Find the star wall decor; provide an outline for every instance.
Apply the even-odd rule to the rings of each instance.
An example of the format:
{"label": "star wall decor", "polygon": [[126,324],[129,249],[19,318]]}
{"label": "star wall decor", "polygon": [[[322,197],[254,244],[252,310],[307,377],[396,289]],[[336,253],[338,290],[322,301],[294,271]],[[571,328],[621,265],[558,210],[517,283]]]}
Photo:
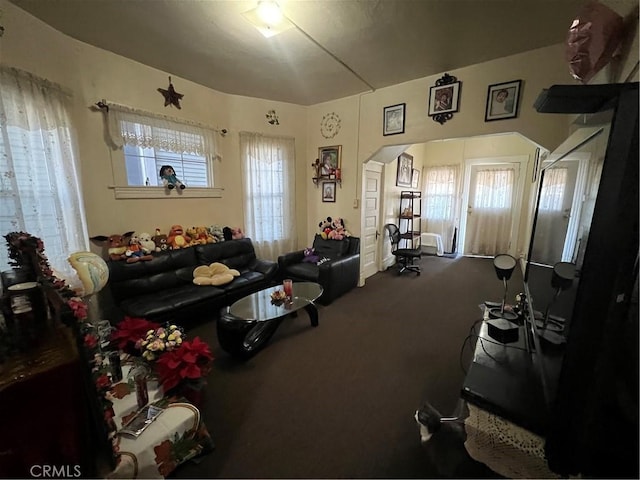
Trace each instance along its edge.
{"label": "star wall decor", "polygon": [[157,90],[163,95],[165,99],[164,106],[172,105],[181,110],[180,100],[185,96],[175,91],[173,84],[171,82],[171,77],[169,77],[169,84],[168,89],[157,88]]}

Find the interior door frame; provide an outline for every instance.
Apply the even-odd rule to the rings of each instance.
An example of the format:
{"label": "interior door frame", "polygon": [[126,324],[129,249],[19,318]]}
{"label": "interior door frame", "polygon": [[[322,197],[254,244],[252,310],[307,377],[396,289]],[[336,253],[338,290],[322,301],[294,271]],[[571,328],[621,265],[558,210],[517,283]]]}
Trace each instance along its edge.
{"label": "interior door frame", "polygon": [[[386,164],[374,160],[370,160],[362,164],[362,198],[360,203],[361,225],[361,243],[360,250],[362,256],[366,250],[366,235],[364,235],[365,227],[365,210],[364,201],[366,186],[366,172],[370,170],[380,174],[379,202],[378,203],[378,224],[375,229],[380,233],[376,240],[376,267],[378,272],[383,271],[383,242],[379,242],[378,239],[384,239],[384,219],[383,219],[385,195],[385,178]],[[363,286],[366,280],[364,273],[364,262],[360,261],[360,270],[358,286]],[[357,200],[354,203],[354,208],[358,207]]]}
{"label": "interior door frame", "polygon": [[460,231],[457,245],[461,246],[459,254],[465,255],[464,251],[466,240],[466,228],[468,213],[470,183],[472,167],[484,165],[489,166],[501,166],[507,164],[518,164],[518,174],[516,179],[514,197],[515,198],[513,212],[511,230],[511,242],[507,253],[515,257],[517,256],[516,249],[519,242],[520,219],[522,218],[522,208],[524,188],[528,170],[527,168],[531,155],[516,155],[510,156],[467,158],[464,163],[463,192],[460,213]]}

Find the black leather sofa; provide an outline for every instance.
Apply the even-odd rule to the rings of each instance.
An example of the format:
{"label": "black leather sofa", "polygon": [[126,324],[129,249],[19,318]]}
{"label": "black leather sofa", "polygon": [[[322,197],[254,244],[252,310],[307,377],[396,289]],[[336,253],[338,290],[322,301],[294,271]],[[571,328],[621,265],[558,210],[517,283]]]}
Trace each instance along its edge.
{"label": "black leather sofa", "polygon": [[330,260],[319,264],[304,262],[304,249],[283,255],[278,258],[279,274],[280,279],[290,278],[296,281],[309,281],[319,283],[323,288],[323,293],[319,300],[322,304],[327,305],[337,298],[357,286],[360,273],[360,239],[356,237],[346,237],[342,240],[324,239],[317,233],[312,244],[316,254],[321,258],[326,257]]}
{"label": "black leather sofa", "polygon": [[[144,318],[160,322],[216,317],[222,307],[229,305],[242,297],[271,285],[276,281],[278,266],[276,262],[257,259],[251,239],[245,238],[156,253],[152,260],[129,263],[122,261],[108,261],[109,271],[109,289],[116,307],[125,315]],[[214,262],[219,262],[239,271],[241,275],[228,284],[219,286],[200,286],[193,284],[193,270],[198,266],[210,264]]]}

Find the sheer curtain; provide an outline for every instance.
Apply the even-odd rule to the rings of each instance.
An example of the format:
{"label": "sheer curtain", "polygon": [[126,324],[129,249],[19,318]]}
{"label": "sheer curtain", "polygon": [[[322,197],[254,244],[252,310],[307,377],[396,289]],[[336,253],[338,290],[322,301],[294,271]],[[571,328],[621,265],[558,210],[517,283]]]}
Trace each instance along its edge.
{"label": "sheer curtain", "polygon": [[[46,254],[52,266],[61,277],[74,279],[75,275],[67,260],[70,253],[88,249],[88,237],[82,198],[74,134],[69,115],[69,96],[60,86],[13,68],[0,66],[0,231],[2,235],[13,231],[24,231],[43,239]],[[0,253],[0,270],[10,269],[6,251]]]}
{"label": "sheer curtain", "polygon": [[422,212],[424,221],[423,226],[423,232],[441,234],[445,252],[451,250],[459,208],[458,199],[460,195],[459,188],[459,165],[449,165],[445,166],[425,167],[423,178],[424,204]]}
{"label": "sheer curtain", "polygon": [[240,139],[245,205],[246,236],[252,239],[258,256],[270,260],[276,260],[279,255],[293,251],[296,247],[295,220],[295,142],[294,138],[265,136],[257,133],[241,132]]}
{"label": "sheer curtain", "polygon": [[[568,168],[551,168],[543,171],[542,183],[536,225],[536,232],[532,258],[542,263],[552,264],[562,257],[564,242],[559,243],[556,235],[562,230],[564,213],[563,208]],[[563,232],[566,236],[566,226]]]}
{"label": "sheer curtain", "polygon": [[492,168],[479,170],[476,177],[475,192],[473,199],[473,213],[468,217],[466,237],[466,252],[475,255],[494,255],[508,252],[511,239],[512,213],[512,204],[515,180],[515,170],[511,168]]}

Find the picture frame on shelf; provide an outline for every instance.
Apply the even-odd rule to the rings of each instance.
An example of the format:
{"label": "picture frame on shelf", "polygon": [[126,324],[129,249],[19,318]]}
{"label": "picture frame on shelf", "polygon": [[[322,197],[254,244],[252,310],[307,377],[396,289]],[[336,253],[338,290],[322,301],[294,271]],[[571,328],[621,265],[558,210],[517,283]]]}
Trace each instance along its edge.
{"label": "picture frame on shelf", "polygon": [[405,110],[406,106],[405,102],[400,104],[384,107],[383,112],[383,136],[401,134],[405,132]]}
{"label": "picture frame on shelf", "polygon": [[434,116],[449,113],[457,112],[459,107],[459,99],[461,82],[456,81],[454,82],[430,87],[428,116]]}
{"label": "picture frame on shelf", "polygon": [[412,189],[418,189],[419,187],[419,183],[420,171],[417,169],[412,169],[412,173],[411,186]]}
{"label": "picture frame on shelf", "polygon": [[336,146],[320,147],[318,157],[320,161],[319,174],[320,172],[320,178],[324,178],[328,179],[333,174],[335,179],[336,170],[341,169],[341,144]]}
{"label": "picture frame on shelf", "polygon": [[329,182],[322,182],[322,202],[327,203],[332,203],[336,202],[336,181],[331,181]]}
{"label": "picture frame on shelf", "polygon": [[485,116],[485,122],[514,118],[517,118],[522,80],[513,80],[513,81],[490,85],[488,86]]}
{"label": "picture frame on shelf", "polygon": [[412,184],[413,156],[406,153],[402,153],[398,158],[397,163],[397,169],[396,186],[410,188]]}

